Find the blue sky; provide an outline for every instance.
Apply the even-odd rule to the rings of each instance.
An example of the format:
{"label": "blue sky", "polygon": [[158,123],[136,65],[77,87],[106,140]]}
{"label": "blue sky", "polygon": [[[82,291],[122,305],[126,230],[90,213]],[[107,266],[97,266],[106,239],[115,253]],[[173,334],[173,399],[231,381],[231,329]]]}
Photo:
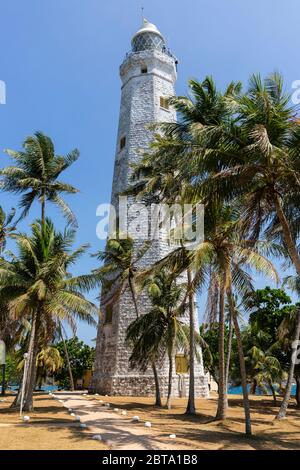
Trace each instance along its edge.
{"label": "blue sky", "polygon": [[[0,106],[0,167],[10,162],[2,150],[6,148],[19,149],[24,138],[39,129],[53,138],[58,153],[65,153],[76,146],[81,152],[80,160],[65,174],[64,179],[80,189],[81,193],[68,199],[79,220],[78,244],[89,242],[93,253],[102,246],[95,233],[97,219],[95,214],[97,205],[110,200],[110,195],[119,107],[120,87],[118,68],[130,46],[131,38],[141,24],[141,4],[146,17],[157,25],[166,38],[170,47],[180,61],[176,91],[179,95],[187,92],[186,82],[190,78],[202,79],[207,74],[212,75],[220,87],[232,80],[241,80],[245,83],[253,71],[265,75],[277,69],[284,75],[287,91],[291,91],[292,81],[300,79],[299,60],[300,43],[299,26],[300,0],[212,0],[208,2],[201,0],[111,0],[107,2],[100,0],[0,0],[1,25],[0,30],[0,79],[6,83],[7,103]],[[0,204],[6,209],[17,205],[17,197],[1,193]],[[95,260],[86,255],[75,271],[86,272],[95,266]],[[95,330],[80,324],[78,332],[80,337],[89,342],[95,335]],[[25,230],[38,213],[36,206],[20,227]],[[48,213],[63,228],[63,219],[58,211],[51,208]]]}

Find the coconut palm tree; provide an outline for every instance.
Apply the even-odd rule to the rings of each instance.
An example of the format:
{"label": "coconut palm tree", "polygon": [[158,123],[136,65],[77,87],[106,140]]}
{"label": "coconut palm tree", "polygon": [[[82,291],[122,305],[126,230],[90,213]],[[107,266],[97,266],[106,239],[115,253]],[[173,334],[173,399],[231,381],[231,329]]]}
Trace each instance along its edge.
{"label": "coconut palm tree", "polygon": [[[151,364],[161,363],[167,354],[169,365],[168,383],[167,408],[171,407],[173,372],[175,352],[178,348],[183,348],[189,355],[189,332],[187,326],[181,317],[185,311],[182,305],[183,296],[186,289],[183,282],[176,284],[178,273],[170,271],[165,267],[157,271],[154,266],[152,274],[147,271],[140,275],[140,282],[143,278],[143,286],[151,299],[153,307],[149,312],[137,319],[129,325],[127,332],[127,340],[133,347],[130,362],[133,367],[137,365],[144,370]],[[154,369],[154,377],[156,373]]]}
{"label": "coconut palm tree", "polygon": [[[108,239],[105,250],[103,251],[99,251],[96,255],[99,260],[103,262],[103,266],[96,270],[95,273],[102,281],[102,292],[105,293],[105,304],[117,299],[125,288],[129,287],[137,319],[139,315],[137,296],[136,283],[135,277],[137,269],[136,265],[143,256],[149,247],[149,244],[145,243],[141,249],[136,249],[133,239],[130,237],[123,238],[117,233],[115,237]],[[114,287],[112,291],[110,290]]]}
{"label": "coconut palm tree", "polygon": [[246,362],[252,362],[253,378],[257,386],[266,391],[266,385],[270,388],[273,398],[275,406],[277,403],[276,393],[274,388],[274,384],[281,384],[284,379],[286,375],[282,369],[281,365],[278,359],[272,355],[271,351],[263,351],[256,346],[253,346],[248,352],[246,359],[245,357]]}
{"label": "coconut palm tree", "polygon": [[34,136],[30,136],[25,139],[23,146],[23,151],[5,150],[15,163],[15,166],[9,166],[0,170],[0,176],[2,176],[0,183],[2,190],[18,194],[22,194],[20,205],[22,212],[20,218],[25,217],[29,211],[33,202],[37,199],[41,206],[41,221],[44,223],[46,215],[46,201],[52,202],[60,208],[67,219],[69,223],[75,224],[76,220],[75,216],[60,194],[75,194],[78,190],[69,184],[62,182],[58,179],[63,171],[69,168],[79,157],[79,151],[75,149],[65,156],[56,155],[52,139],[41,132],[36,132]]}
{"label": "coconut palm tree", "polygon": [[[299,171],[300,167],[300,124],[295,118],[296,110],[289,105],[289,97],[283,93],[283,80],[277,73],[263,80],[258,76],[252,76],[247,92],[242,95],[236,96],[231,101],[233,117],[228,126],[224,125],[223,139],[217,149],[205,149],[210,155],[209,161],[202,160],[204,172],[209,169],[208,177],[201,184],[207,195],[217,192],[221,197],[230,200],[238,196],[243,198],[244,211],[243,218],[251,239],[256,239],[265,228],[267,234],[281,240],[299,277],[300,274],[300,258],[297,246],[299,230],[295,221],[295,214],[299,214],[297,203],[300,185]],[[277,418],[285,417],[286,405],[290,391],[289,386]],[[295,327],[295,337],[299,341],[300,324]],[[207,133],[212,132],[207,128]],[[293,365],[291,360],[291,370]]]}
{"label": "coconut palm tree", "polygon": [[[57,371],[62,367],[63,361],[57,348],[53,346],[46,346],[40,350],[37,356],[36,363],[37,372],[36,373],[36,383],[39,388],[41,388],[44,380],[50,375]],[[18,369],[22,370],[24,366],[24,358],[18,363]]]}
{"label": "coconut palm tree", "polygon": [[71,248],[74,240],[75,232],[69,229],[62,233],[56,232],[52,223],[48,218],[44,223],[37,221],[32,224],[32,232],[31,236],[20,233],[13,236],[15,240],[19,251],[18,256],[13,256],[8,260],[0,259],[0,296],[7,303],[11,317],[18,318],[24,318],[31,322],[31,329],[28,350],[29,360],[27,380],[24,385],[25,389],[25,399],[24,410],[32,410],[32,398],[36,375],[36,360],[38,351],[40,331],[45,331],[44,325],[49,319],[72,321],[77,318],[92,324],[96,324],[92,316],[98,312],[96,306],[85,298],[83,293],[99,284],[99,279],[94,274],[73,277],[68,270],[86,250],[87,246],[82,246],[72,252]]}

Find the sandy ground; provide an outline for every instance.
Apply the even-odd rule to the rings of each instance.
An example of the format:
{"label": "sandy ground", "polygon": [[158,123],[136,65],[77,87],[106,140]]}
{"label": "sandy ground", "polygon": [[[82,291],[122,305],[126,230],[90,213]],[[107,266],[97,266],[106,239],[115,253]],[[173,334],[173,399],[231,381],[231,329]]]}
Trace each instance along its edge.
{"label": "sandy ground", "polygon": [[215,396],[207,400],[201,399],[197,400],[197,417],[191,417],[184,415],[186,400],[182,399],[173,399],[173,410],[159,409],[152,406],[153,398],[115,397],[90,397],[90,400],[104,400],[121,409],[126,409],[129,416],[138,415],[141,420],[152,422],[152,431],[157,439],[162,438],[170,434],[176,434],[176,442],[177,449],[233,450],[237,449],[254,450],[271,449],[286,450],[295,449],[300,450],[300,411],[292,404],[288,413],[288,419],[279,422],[274,420],[279,404],[275,408],[270,397],[251,397],[251,407],[254,438],[247,438],[243,435],[244,430],[242,401],[240,396],[229,396],[228,420],[223,424],[213,421],[216,410],[217,401]]}
{"label": "sandy ground", "polygon": [[[251,397],[251,407],[254,437],[250,439],[244,436],[243,411],[241,396],[229,396],[228,420],[224,423],[213,422],[216,409],[216,395],[208,400],[197,400],[198,416],[192,417],[184,415],[186,399],[173,399],[173,410],[158,409],[153,406],[153,398],[117,397],[85,396],[80,397],[76,410],[88,424],[89,428],[83,431],[59,401],[51,399],[44,395],[36,395],[35,400],[35,412],[30,413],[31,419],[30,424],[24,425],[16,412],[7,408],[13,397],[7,397],[5,403],[0,403],[0,449],[72,449],[105,450],[110,444],[91,440],[91,436],[99,429],[111,433],[112,429],[116,436],[132,431],[132,442],[138,437],[147,438],[147,449],[154,443],[154,448],[223,450],[243,449],[248,450],[277,449],[283,450],[300,449],[300,411],[292,404],[289,410],[288,419],[279,422],[274,420],[279,404],[275,408],[270,397]],[[142,422],[135,424],[131,423],[131,418],[137,414]],[[99,400],[110,403],[112,408],[105,410]],[[151,421],[152,427],[146,430],[144,426],[144,421]],[[117,414],[112,417],[114,407],[120,408]],[[127,416],[120,416],[122,410],[127,410]],[[176,434],[176,439],[170,440],[169,434]],[[93,413],[98,419],[93,419]]]}
{"label": "sandy ground", "polygon": [[[0,450],[28,450],[32,449],[55,450],[103,450],[108,448],[101,442],[92,440],[90,431],[81,429],[78,422],[74,420],[60,403],[52,399],[49,399],[48,395],[37,395],[34,399],[35,411],[30,413],[24,413],[29,415],[31,419],[29,424],[24,424],[20,418],[19,413],[8,408],[10,403],[13,401],[13,396],[5,397],[5,402],[0,402]],[[4,399],[0,396],[0,400]]]}

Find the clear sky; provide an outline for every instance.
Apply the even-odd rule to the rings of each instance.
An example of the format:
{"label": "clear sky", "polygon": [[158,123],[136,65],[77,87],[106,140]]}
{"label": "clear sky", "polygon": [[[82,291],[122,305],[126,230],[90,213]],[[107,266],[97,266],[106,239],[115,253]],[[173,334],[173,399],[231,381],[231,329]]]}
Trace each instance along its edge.
{"label": "clear sky", "polygon": [[[212,75],[220,87],[232,80],[242,80],[245,84],[250,74],[258,72],[264,75],[276,70],[284,74],[287,91],[291,91],[292,82],[300,79],[300,39],[299,28],[300,4],[298,0],[163,0],[0,0],[0,79],[6,83],[7,96],[5,105],[0,105],[0,167],[10,162],[2,150],[6,148],[19,149],[24,138],[39,129],[53,138],[58,153],[65,153],[76,146],[81,152],[80,160],[64,175],[64,179],[79,188],[81,193],[68,199],[79,220],[78,243],[90,242],[92,253],[102,246],[95,233],[97,219],[95,214],[97,205],[110,200],[110,196],[120,96],[118,68],[130,46],[131,37],[141,25],[141,5],[146,17],[157,25],[166,38],[171,49],[180,61],[178,73],[177,94],[184,94],[187,90],[186,83],[189,78],[201,79],[207,74]],[[0,204],[6,209],[17,205],[17,197],[0,193]],[[88,342],[97,335],[94,329],[80,325],[78,335]],[[96,262],[87,255],[78,266],[76,272],[87,272]],[[25,230],[38,213],[36,206],[20,227]],[[59,212],[51,209],[49,213],[62,228],[63,220]]]}

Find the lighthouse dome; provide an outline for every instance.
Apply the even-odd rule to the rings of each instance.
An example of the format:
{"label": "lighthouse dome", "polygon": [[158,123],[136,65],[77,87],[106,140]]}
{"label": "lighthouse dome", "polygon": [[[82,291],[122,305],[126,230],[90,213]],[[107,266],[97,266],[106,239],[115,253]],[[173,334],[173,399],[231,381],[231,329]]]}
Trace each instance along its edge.
{"label": "lighthouse dome", "polygon": [[142,26],[132,38],[132,52],[138,52],[146,50],[151,50],[155,49],[162,50],[166,48],[166,46],[164,38],[156,26],[148,21],[144,17]]}

